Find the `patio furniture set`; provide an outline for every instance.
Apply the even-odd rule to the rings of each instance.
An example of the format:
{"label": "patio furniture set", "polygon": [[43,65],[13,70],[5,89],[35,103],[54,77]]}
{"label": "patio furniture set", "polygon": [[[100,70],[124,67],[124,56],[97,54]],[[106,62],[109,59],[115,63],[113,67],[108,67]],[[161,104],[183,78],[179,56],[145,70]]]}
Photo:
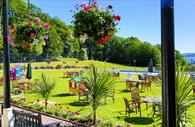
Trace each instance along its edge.
{"label": "patio furniture set", "polygon": [[155,78],[160,78],[160,75],[152,76],[145,75],[145,76],[138,75],[138,80],[126,80],[126,88],[130,90],[131,94],[131,100],[126,99],[128,98],[123,97],[125,105],[125,111],[127,116],[127,113],[130,118],[130,113],[134,110],[136,111],[136,115],[138,111],[139,112],[141,118],[141,104],[144,103],[146,104],[146,110],[148,110],[148,104],[151,104],[152,108],[152,113],[151,111],[150,115],[151,113],[153,118],[156,113],[156,112],[160,113],[162,112],[161,105],[162,102],[160,98],[154,97],[142,97],[142,99],[139,92],[140,86],[141,88],[141,93],[143,90],[144,89],[148,91],[151,91],[151,88],[152,80],[155,80]]}

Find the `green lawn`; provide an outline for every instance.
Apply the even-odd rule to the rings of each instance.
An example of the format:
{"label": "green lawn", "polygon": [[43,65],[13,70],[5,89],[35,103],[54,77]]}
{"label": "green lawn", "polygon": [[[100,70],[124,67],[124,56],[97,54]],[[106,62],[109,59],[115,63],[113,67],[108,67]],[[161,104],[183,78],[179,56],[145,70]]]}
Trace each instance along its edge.
{"label": "green lawn", "polygon": [[[152,118],[148,117],[148,115],[152,110],[151,106],[147,111],[145,104],[142,104],[141,107],[142,112],[142,116],[140,119],[139,114],[133,113],[132,113],[130,118],[126,117],[124,111],[125,107],[124,103],[123,98],[124,97],[131,99],[130,92],[126,90],[125,83],[126,82],[118,82],[116,84],[115,103],[113,104],[111,99],[107,99],[107,104],[103,104],[99,107],[97,111],[98,115],[98,118],[104,118],[111,119],[117,123],[129,123],[135,126],[136,127],[149,127],[155,124],[159,123],[160,116],[154,116],[154,118]],[[33,79],[41,78],[40,77],[41,73],[44,73],[50,77],[55,78],[57,82],[57,84],[53,93],[49,101],[56,102],[62,104],[64,109],[67,107],[69,107],[71,111],[78,111],[82,113],[80,114],[85,114],[91,112],[90,108],[86,103],[82,103],[78,102],[78,96],[69,96],[68,93],[68,78],[63,78],[63,74],[66,70],[62,69],[64,70],[33,70]],[[152,91],[150,92],[143,92],[142,91],[141,96],[146,96],[150,97],[151,96],[160,97],[161,95],[161,88],[153,84],[152,87]],[[35,94],[33,94],[29,92],[25,92],[25,97],[26,97],[28,101],[35,101],[40,97]],[[117,68],[119,67],[129,69],[129,67],[120,65],[106,63],[106,66],[111,68],[113,67]],[[190,111],[195,117],[195,107],[194,105]],[[105,63],[100,63],[96,62],[96,65],[101,66],[101,67],[105,65]],[[135,74],[133,78],[138,78]],[[2,87],[0,87],[1,92],[2,91]],[[119,78],[123,77],[126,77],[124,75]],[[195,123],[195,120],[193,120],[193,123]],[[2,71],[1,74],[2,76]],[[84,102],[86,101],[81,101]]]}

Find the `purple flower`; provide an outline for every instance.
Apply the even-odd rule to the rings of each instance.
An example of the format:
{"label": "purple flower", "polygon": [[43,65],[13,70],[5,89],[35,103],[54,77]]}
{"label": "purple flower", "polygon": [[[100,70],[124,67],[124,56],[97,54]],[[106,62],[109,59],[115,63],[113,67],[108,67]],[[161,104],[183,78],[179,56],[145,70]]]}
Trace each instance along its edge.
{"label": "purple flower", "polygon": [[45,40],[48,40],[49,39],[48,35],[45,35],[43,36]]}

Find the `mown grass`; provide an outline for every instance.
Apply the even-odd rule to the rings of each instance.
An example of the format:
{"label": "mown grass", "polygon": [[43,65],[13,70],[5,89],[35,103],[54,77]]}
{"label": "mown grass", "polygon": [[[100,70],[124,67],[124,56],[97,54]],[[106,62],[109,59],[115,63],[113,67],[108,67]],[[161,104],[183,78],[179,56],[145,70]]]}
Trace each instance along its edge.
{"label": "mown grass", "polygon": [[[139,114],[133,113],[132,113],[130,118],[125,116],[125,107],[124,103],[123,98],[124,97],[131,99],[130,93],[127,89],[126,91],[125,82],[121,80],[127,77],[123,75],[117,80],[120,81],[116,83],[115,103],[113,105],[112,100],[113,99],[107,99],[107,104],[102,103],[102,105],[98,108],[97,112],[98,118],[102,118],[111,119],[115,122],[118,123],[129,123],[134,126],[137,127],[151,127],[156,124],[160,122],[161,120],[159,122],[160,117],[156,115],[152,118],[147,115],[150,114],[152,110],[151,106],[147,111],[145,104],[141,105],[142,116],[140,119]],[[33,79],[37,79],[40,78],[41,73],[45,73],[48,77],[55,78],[57,83],[55,88],[49,100],[50,101],[62,104],[65,110],[68,106],[69,107],[71,111],[78,111],[82,114],[87,114],[91,112],[91,108],[90,107],[86,102],[85,100],[84,100],[80,102],[78,100],[78,96],[70,96],[68,93],[69,89],[68,88],[68,84],[69,78],[65,78],[63,77],[63,73],[68,70],[63,69],[59,70],[48,70],[44,69],[46,70],[33,70]],[[132,69],[131,67],[120,65],[108,63],[92,61],[79,61],[78,65],[82,66],[81,65],[81,62],[82,63],[89,64],[92,62],[97,66],[101,68],[103,67],[121,69]],[[157,86],[153,84],[152,87],[152,91],[150,92],[144,91],[146,92],[141,92],[141,96],[152,97],[160,97],[161,95],[161,87],[157,87]],[[26,91],[25,93],[25,97],[26,97],[28,101],[35,101],[41,97],[36,94],[31,93],[31,91]],[[195,116],[195,106],[194,106],[189,110],[192,115]],[[33,63],[33,65],[40,65],[40,63]],[[74,66],[76,65],[75,62],[71,61]],[[135,76],[134,74],[133,78],[137,78],[136,74]],[[3,90],[1,86],[0,88],[1,92]],[[139,68],[140,70],[144,70],[143,68]],[[195,123],[195,119],[193,119],[193,123]],[[2,76],[2,71],[1,74]]]}

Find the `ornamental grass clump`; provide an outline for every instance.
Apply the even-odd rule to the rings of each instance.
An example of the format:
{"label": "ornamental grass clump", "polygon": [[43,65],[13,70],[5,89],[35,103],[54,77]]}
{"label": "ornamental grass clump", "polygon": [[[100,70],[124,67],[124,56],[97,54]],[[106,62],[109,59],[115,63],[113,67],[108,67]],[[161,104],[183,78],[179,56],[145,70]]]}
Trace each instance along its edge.
{"label": "ornamental grass clump", "polygon": [[88,90],[88,101],[92,109],[93,115],[93,123],[96,127],[96,113],[97,109],[101,104],[101,100],[105,98],[105,96],[110,95],[113,91],[115,87],[115,80],[112,74],[104,70],[105,71],[101,71],[94,66],[96,65],[91,65],[89,69],[87,71],[82,77],[83,80],[86,84],[86,86]]}
{"label": "ornamental grass clump", "polygon": [[189,111],[188,113],[189,108],[193,105],[195,104],[195,100],[193,99],[191,94],[192,90],[192,83],[190,79],[190,77],[186,71],[186,66],[180,67],[182,66],[178,67],[176,77],[176,95],[177,113],[177,126],[180,127],[186,127],[190,126],[190,122],[192,117],[191,116]]}
{"label": "ornamental grass clump", "polygon": [[35,93],[39,94],[44,100],[45,110],[47,110],[48,100],[51,94],[55,87],[56,83],[57,82],[53,79],[51,79],[44,74],[42,72],[40,80],[35,81],[33,85],[32,91]]}

